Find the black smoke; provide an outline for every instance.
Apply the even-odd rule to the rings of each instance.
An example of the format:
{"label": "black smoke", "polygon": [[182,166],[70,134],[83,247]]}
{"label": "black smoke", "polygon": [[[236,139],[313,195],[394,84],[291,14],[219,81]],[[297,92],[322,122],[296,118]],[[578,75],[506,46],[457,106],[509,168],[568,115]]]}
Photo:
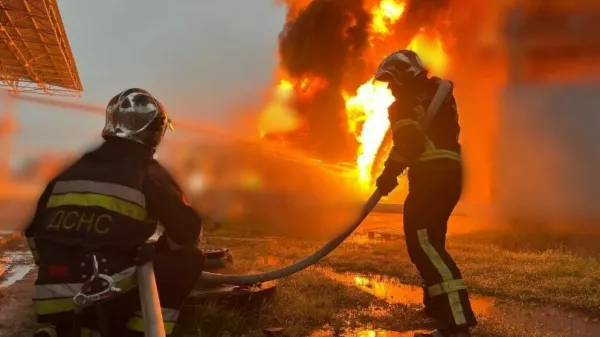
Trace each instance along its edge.
{"label": "black smoke", "polygon": [[[373,60],[366,60],[364,56],[369,44],[369,31],[372,15],[364,9],[375,6],[379,1],[365,0],[312,0],[308,6],[298,12],[296,1],[288,1],[289,9],[288,21],[279,36],[279,52],[282,67],[291,78],[301,79],[307,76],[317,76],[329,84],[308,100],[302,100],[297,103],[296,109],[303,116],[308,127],[303,129],[306,134],[298,145],[320,159],[337,161],[342,160],[355,161],[357,143],[353,136],[348,133],[344,102],[341,92],[353,94],[362,83],[372,76],[377,64],[373,64]],[[377,49],[391,52],[397,49],[404,48],[422,28],[441,28],[446,31],[448,27],[438,27],[451,4],[451,0],[413,0],[408,2],[403,18],[396,23],[395,36],[387,37]]]}
{"label": "black smoke", "polygon": [[368,32],[369,14],[363,8],[363,0],[315,0],[300,13],[295,20],[287,22],[279,38],[279,50],[283,66],[290,76],[298,77],[308,73],[328,79],[335,79],[341,77],[349,61],[360,55],[367,45],[368,39]]}
{"label": "black smoke", "polygon": [[[309,126],[308,135],[302,146],[318,158],[334,160],[352,160],[356,150],[348,142],[350,138],[347,131],[344,110],[344,102],[341,92],[348,84],[348,74],[353,74],[364,67],[362,56],[368,44],[368,27],[371,16],[364,9],[363,0],[314,0],[292,21],[287,22],[279,38],[279,49],[282,66],[287,74],[295,78],[302,78],[306,76],[316,76],[326,81],[328,85],[308,101],[300,102],[297,107]],[[356,88],[359,83],[356,79]]]}

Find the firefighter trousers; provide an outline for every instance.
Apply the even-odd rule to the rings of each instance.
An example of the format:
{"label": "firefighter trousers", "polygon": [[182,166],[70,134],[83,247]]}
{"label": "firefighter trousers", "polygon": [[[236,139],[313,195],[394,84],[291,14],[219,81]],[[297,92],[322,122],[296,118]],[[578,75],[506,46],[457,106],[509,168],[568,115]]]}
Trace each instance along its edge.
{"label": "firefighter trousers", "polygon": [[[175,330],[179,315],[184,303],[194,288],[205,266],[205,255],[198,249],[190,252],[179,252],[167,250],[161,251],[156,255],[153,261],[158,292],[166,334],[171,336]],[[127,299],[129,308],[136,307],[132,315],[130,315],[125,324],[127,331],[126,336],[144,336],[144,323],[141,315],[141,311],[139,296],[139,292],[135,291],[129,299]]]}
{"label": "firefighter trousers", "polygon": [[[153,260],[154,271],[165,329],[168,336],[173,335],[180,312],[185,302],[198,280],[205,265],[205,255],[198,249],[193,251],[179,252],[166,250],[158,251]],[[104,322],[111,336],[128,337],[144,336],[144,324],[141,313],[141,305],[137,286],[128,292],[102,304],[102,311],[106,317]],[[78,323],[74,324],[75,316],[72,311],[64,314],[44,316],[38,316],[38,321],[55,327],[58,337],[93,337],[100,336],[101,327],[98,306],[93,306],[84,310],[78,319]]]}
{"label": "firefighter trousers", "polygon": [[469,297],[459,268],[445,247],[448,221],[451,214],[460,199],[462,188],[462,168],[458,166],[455,168],[438,171],[426,169],[418,169],[409,171],[409,191],[404,206],[404,229],[408,253],[411,260],[416,267],[424,283],[424,303],[428,313],[438,321],[440,328],[449,331],[463,331],[478,324],[471,307]]}

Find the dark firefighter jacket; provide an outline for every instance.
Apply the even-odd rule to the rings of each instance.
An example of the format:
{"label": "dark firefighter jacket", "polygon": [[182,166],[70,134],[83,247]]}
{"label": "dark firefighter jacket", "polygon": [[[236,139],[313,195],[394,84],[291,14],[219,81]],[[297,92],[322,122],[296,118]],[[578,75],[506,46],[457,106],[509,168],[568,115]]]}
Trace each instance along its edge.
{"label": "dark firefighter jacket", "polygon": [[427,131],[422,130],[420,123],[428,108],[438,88],[438,78],[423,78],[411,88],[399,90],[392,90],[396,99],[388,110],[393,138],[393,146],[385,164],[386,168],[397,167],[400,174],[406,167],[425,167],[434,165],[443,167],[454,166],[461,163],[461,147],[458,140],[460,129],[455,99],[452,93],[448,94],[430,125]]}
{"label": "dark firefighter jacket", "polygon": [[169,173],[153,158],[151,150],[137,143],[119,139],[110,139],[94,150],[85,154],[50,182],[39,199],[33,219],[25,233],[39,270],[33,297],[35,311],[38,316],[59,314],[74,309],[72,298],[92,273],[91,262],[82,260],[84,255],[92,253],[99,255],[100,272],[112,276],[118,286],[126,291],[135,288],[135,271],[136,251],[155,233],[158,221],[162,225],[171,244],[182,246],[195,246],[201,232],[201,220]]}

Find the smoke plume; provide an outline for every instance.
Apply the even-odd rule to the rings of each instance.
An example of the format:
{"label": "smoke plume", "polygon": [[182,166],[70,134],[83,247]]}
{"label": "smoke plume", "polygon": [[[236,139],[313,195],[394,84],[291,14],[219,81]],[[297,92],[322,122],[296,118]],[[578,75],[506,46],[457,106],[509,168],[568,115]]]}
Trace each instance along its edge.
{"label": "smoke plume", "polygon": [[318,87],[309,98],[299,99],[295,102],[295,109],[303,119],[303,130],[296,130],[295,134],[301,133],[305,135],[298,145],[315,157],[325,160],[337,161],[341,160],[354,161],[357,144],[355,140],[348,132],[343,93],[353,94],[371,76],[379,61],[387,54],[397,49],[406,47],[414,37],[424,28],[437,28],[446,21],[441,16],[447,15],[451,0],[417,0],[406,2],[402,19],[390,25],[391,35],[375,36],[372,25],[378,10],[384,10],[386,0],[287,0],[287,21],[279,37],[280,69],[290,78],[297,82],[308,81],[309,86],[314,86],[316,81],[327,84]]}
{"label": "smoke plume", "polygon": [[299,102],[297,108],[309,127],[309,139],[304,146],[312,149],[320,157],[340,159],[339,155],[347,148],[346,143],[348,136],[343,115],[344,101],[342,95],[342,85],[348,83],[345,79],[348,69],[363,69],[361,57],[368,43],[368,33],[369,13],[365,11],[362,0],[315,0],[286,23],[279,39],[281,66],[288,75],[294,78],[316,78],[328,84],[309,101]]}
{"label": "smoke plume", "polygon": [[369,19],[369,15],[363,8],[363,0],[317,0],[313,2],[292,21],[287,22],[280,36],[280,48],[281,64],[292,77],[300,77],[309,74],[337,82],[341,80],[346,67],[357,60],[367,44],[368,33],[367,26]]}

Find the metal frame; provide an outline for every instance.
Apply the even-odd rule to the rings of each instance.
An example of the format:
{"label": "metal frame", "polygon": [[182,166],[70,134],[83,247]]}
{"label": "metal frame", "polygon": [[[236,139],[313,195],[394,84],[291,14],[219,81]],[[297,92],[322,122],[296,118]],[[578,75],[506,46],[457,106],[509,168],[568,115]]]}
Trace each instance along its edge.
{"label": "metal frame", "polygon": [[65,31],[56,0],[0,0],[0,86],[16,93],[34,93],[64,96],[79,96],[83,89],[76,66]]}

